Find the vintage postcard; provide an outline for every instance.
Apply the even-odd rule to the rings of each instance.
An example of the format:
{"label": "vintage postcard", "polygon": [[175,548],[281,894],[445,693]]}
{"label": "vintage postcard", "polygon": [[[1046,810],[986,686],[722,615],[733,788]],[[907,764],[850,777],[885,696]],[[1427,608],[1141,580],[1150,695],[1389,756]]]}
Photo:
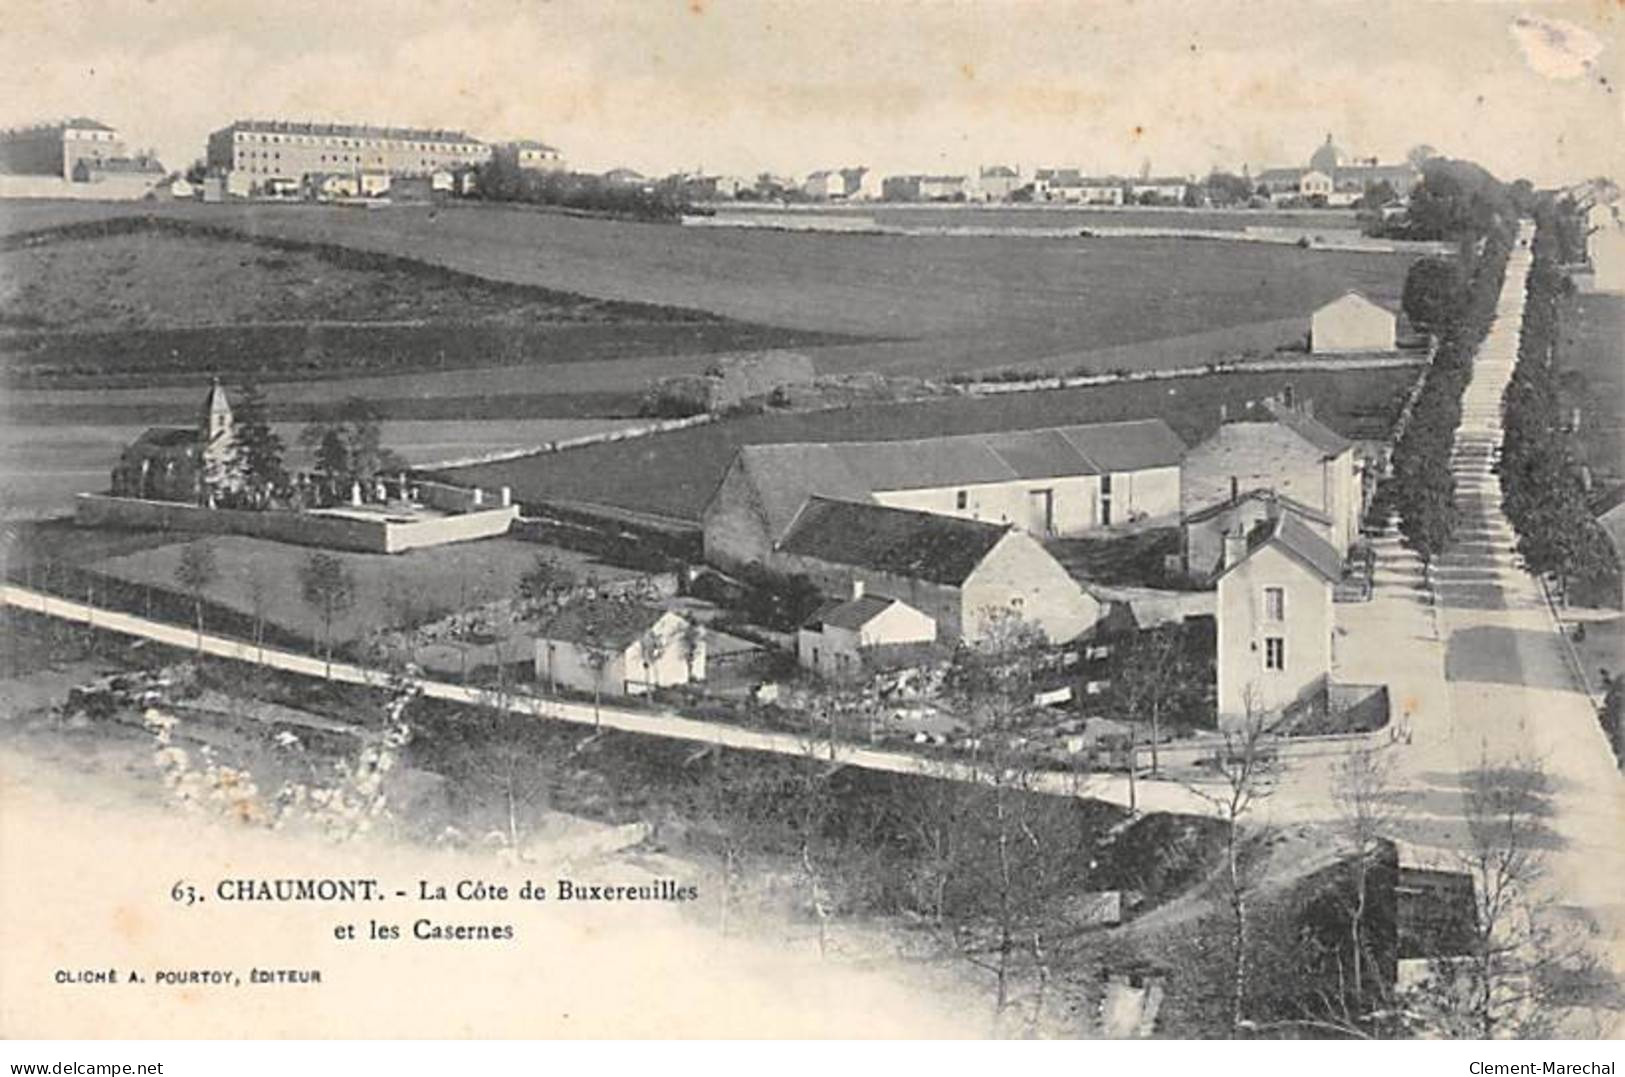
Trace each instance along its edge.
{"label": "vintage postcard", "polygon": [[939,2],[2,0],[0,24],[0,1033],[3,1039],[1607,1039],[1625,1035],[1625,588],[1624,8],[1608,4],[1089,0]]}

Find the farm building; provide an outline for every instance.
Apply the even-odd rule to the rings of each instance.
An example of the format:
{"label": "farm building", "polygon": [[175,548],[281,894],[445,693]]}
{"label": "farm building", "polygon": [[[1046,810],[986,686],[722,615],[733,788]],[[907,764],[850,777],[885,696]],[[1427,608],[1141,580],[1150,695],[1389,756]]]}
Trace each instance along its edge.
{"label": "farm building", "polygon": [[1183,510],[1186,518],[1233,499],[1240,490],[1263,489],[1306,505],[1331,519],[1330,542],[1341,556],[1358,540],[1363,492],[1353,444],[1314,418],[1310,402],[1296,406],[1269,399],[1236,415],[1222,414],[1218,429],[1186,453],[1181,481]]}
{"label": "farm building", "polygon": [[595,598],[567,606],[536,627],[535,672],[537,680],[552,687],[615,696],[643,695],[653,688],[703,681],[706,669],[706,643],[703,630],[673,611],[611,598]]}
{"label": "farm building", "polygon": [[808,496],[820,495],[1018,527],[1040,537],[1070,537],[1105,528],[1175,520],[1180,510],[1182,441],[1164,422],[1157,419],[899,441],[746,445],[737,452],[703,515],[706,559],[723,567],[767,562]]}
{"label": "farm building", "polygon": [[1247,534],[1235,529],[1226,538],[1223,570],[1217,584],[1217,665],[1219,722],[1221,729],[1237,729],[1250,719],[1263,719],[1326,690],[1332,663],[1333,587],[1341,575],[1341,559],[1336,550],[1289,510]]}
{"label": "farm building", "polygon": [[805,575],[827,594],[852,594],[859,584],[866,593],[896,597],[935,622],[939,638],[976,641],[984,636],[994,618],[1007,611],[1023,618],[1056,642],[1068,641],[1093,625],[1100,615],[1100,603],[1082,589],[1038,541],[1015,527],[869,503],[816,496],[806,499],[768,565],[786,575]]}
{"label": "farm building", "polygon": [[1312,314],[1310,334],[1311,349],[1314,354],[1350,354],[1394,351],[1397,346],[1397,318],[1395,314],[1353,290],[1319,308]]}
{"label": "farm building", "polygon": [[928,644],[936,640],[936,623],[930,616],[895,598],[866,592],[863,580],[854,580],[851,597],[826,603],[802,624],[798,630],[797,653],[800,666],[826,677],[844,677],[853,675],[863,668],[866,659],[882,648],[918,644]]}
{"label": "farm building", "polygon": [[1331,516],[1313,507],[1265,488],[1255,488],[1237,494],[1228,500],[1211,505],[1185,518],[1184,527],[1184,552],[1187,575],[1196,580],[1210,580],[1227,567],[1224,559],[1225,535],[1236,532],[1246,534],[1262,523],[1271,522],[1289,510],[1322,539],[1335,546]]}

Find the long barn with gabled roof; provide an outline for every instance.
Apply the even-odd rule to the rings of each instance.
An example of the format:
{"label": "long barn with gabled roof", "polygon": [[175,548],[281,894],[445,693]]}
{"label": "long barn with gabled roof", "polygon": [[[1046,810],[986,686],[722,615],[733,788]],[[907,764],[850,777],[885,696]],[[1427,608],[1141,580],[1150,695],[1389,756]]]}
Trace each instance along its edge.
{"label": "long barn with gabled roof", "polygon": [[745,445],[740,448],[704,512],[706,559],[724,567],[767,563],[806,500],[816,495],[1016,527],[1040,539],[1074,536],[1126,524],[1140,525],[1177,521],[1180,507],[1180,467],[1186,446],[1160,418],[909,440]]}

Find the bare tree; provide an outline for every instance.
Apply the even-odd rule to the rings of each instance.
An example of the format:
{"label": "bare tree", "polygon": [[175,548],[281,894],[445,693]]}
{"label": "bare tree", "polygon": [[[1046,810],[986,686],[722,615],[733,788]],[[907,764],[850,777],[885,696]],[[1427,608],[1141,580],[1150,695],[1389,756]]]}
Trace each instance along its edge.
{"label": "bare tree", "polygon": [[640,635],[637,641],[638,653],[646,691],[652,692],[657,686],[655,671],[669,646],[669,640],[659,632],[658,622]]}
{"label": "bare tree", "polygon": [[1492,763],[1486,759],[1467,779],[1465,793],[1469,844],[1458,856],[1459,867],[1475,880],[1473,907],[1459,926],[1466,938],[1465,954],[1432,961],[1427,982],[1402,997],[1415,1031],[1463,1038],[1544,1038],[1557,1033],[1563,1016],[1581,1016],[1589,1003],[1575,989],[1596,977],[1598,959],[1584,933],[1566,931],[1557,923],[1556,911],[1540,893],[1546,869],[1544,849],[1551,839],[1543,819],[1549,812],[1550,781],[1540,760],[1519,756]]}
{"label": "bare tree", "polygon": [[[1180,626],[1169,624],[1151,629],[1119,644],[1111,678],[1112,700],[1129,721],[1148,720],[1150,724],[1151,771],[1154,776],[1159,773],[1159,746],[1163,721],[1173,713],[1186,711],[1200,692],[1188,654],[1184,635]],[[1134,768],[1132,758],[1130,772],[1132,779]]]}
{"label": "bare tree", "polygon": [[270,595],[270,581],[264,566],[258,559],[250,561],[246,569],[246,589],[254,624],[253,630],[258,662],[264,664],[264,630]]}
{"label": "bare tree", "polygon": [[581,641],[582,658],[593,674],[594,698],[594,722],[596,727],[601,725],[601,704],[604,676],[614,657],[611,648],[600,640],[594,638]]}
{"label": "bare tree", "polygon": [[963,793],[952,831],[927,832],[939,852],[938,870],[952,873],[938,881],[943,889],[942,906],[961,958],[992,977],[995,1028],[1009,1020],[1023,1001],[1029,1031],[1045,1014],[1058,940],[1066,931],[1057,914],[1058,899],[1083,887],[1071,867],[1086,859],[1078,855],[1080,834],[1071,815],[1056,818],[1045,811],[1051,800],[1035,793],[1041,763],[1033,748],[1034,682],[1050,651],[1041,631],[1012,610],[986,613],[980,642],[958,648],[946,676],[945,693],[951,708],[970,730],[970,768],[976,784]]}
{"label": "bare tree", "polygon": [[704,647],[706,638],[706,631],[703,625],[691,617],[685,617],[682,629],[677,639],[680,654],[684,662],[687,679],[691,682],[695,680],[695,666]]}
{"label": "bare tree", "polygon": [[1230,1022],[1233,1036],[1247,1025],[1246,1006],[1249,973],[1249,898],[1252,888],[1244,830],[1255,807],[1273,792],[1277,772],[1276,758],[1266,732],[1266,715],[1258,709],[1249,690],[1242,716],[1232,728],[1223,732],[1222,745],[1212,761],[1219,780],[1213,785],[1191,785],[1192,791],[1210,803],[1225,826],[1225,883],[1231,918]]}
{"label": "bare tree", "polygon": [[203,616],[203,598],[209,587],[218,576],[218,568],[213,546],[208,540],[196,540],[183,546],[175,571],[176,580],[191,598],[193,603],[197,638],[197,652],[201,654],[204,629]]}
{"label": "bare tree", "polygon": [[331,554],[316,552],[311,555],[300,569],[301,594],[305,602],[317,615],[322,625],[323,651],[327,677],[331,679],[332,629],[335,621],[353,606],[355,599],[355,587],[353,578],[344,562]]}
{"label": "bare tree", "polygon": [[1371,947],[1364,934],[1372,899],[1372,876],[1394,830],[1398,815],[1391,793],[1391,766],[1389,757],[1380,750],[1363,744],[1352,749],[1336,766],[1333,777],[1333,795],[1339,811],[1337,828],[1352,871],[1346,911],[1349,936],[1350,985],[1353,998],[1363,1006],[1369,991],[1381,987]]}

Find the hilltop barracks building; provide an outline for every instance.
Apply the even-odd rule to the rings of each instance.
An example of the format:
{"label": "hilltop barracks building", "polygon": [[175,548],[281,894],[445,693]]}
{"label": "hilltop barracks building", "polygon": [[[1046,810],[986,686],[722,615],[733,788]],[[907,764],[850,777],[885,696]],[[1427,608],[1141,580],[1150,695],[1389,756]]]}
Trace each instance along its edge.
{"label": "hilltop barracks building", "polygon": [[47,175],[71,181],[76,168],[82,162],[93,165],[127,157],[127,145],[116,129],[97,120],[86,117],[78,117],[60,122],[13,128],[0,132],[0,172],[23,175]]}
{"label": "hilltop barracks building", "polygon": [[247,174],[256,182],[279,178],[298,182],[308,175],[332,173],[385,173],[392,176],[416,176],[469,168],[486,162],[493,152],[490,146],[464,132],[452,130],[270,120],[240,120],[209,135],[206,160],[211,171]]}

